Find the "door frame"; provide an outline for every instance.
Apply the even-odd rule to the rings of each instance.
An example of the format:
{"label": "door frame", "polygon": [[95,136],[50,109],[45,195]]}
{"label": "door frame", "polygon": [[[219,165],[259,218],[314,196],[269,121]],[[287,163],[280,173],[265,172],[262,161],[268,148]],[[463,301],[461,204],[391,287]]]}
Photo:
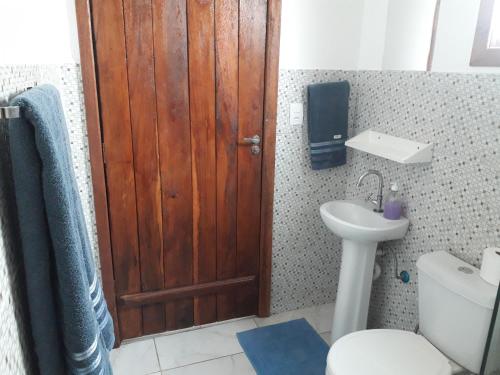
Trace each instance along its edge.
{"label": "door frame", "polygon": [[[92,24],[90,0],[75,0],[83,86],[93,189],[98,242],[103,289],[109,309],[114,321],[118,322],[109,220],[103,146],[102,137],[94,45],[92,30]],[[258,315],[262,317],[270,316],[271,288],[273,212],[275,163],[278,82],[279,72],[279,56],[281,9],[281,0],[267,0],[266,42],[263,133],[262,146],[261,213],[259,285]],[[119,347],[121,341],[118,324],[114,325],[116,341],[115,345]]]}

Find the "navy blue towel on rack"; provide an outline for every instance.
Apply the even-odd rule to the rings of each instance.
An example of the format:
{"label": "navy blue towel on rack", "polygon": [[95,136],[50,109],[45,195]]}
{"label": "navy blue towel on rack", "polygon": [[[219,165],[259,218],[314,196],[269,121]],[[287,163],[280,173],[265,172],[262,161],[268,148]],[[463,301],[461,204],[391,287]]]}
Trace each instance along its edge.
{"label": "navy blue towel on rack", "polygon": [[69,374],[92,375],[112,375],[108,354],[114,344],[113,322],[109,313],[94,263],[79,194],[73,170],[67,130],[59,94],[55,86],[43,85],[27,91],[13,99],[11,105],[20,107],[21,117],[9,121],[9,136],[13,175],[22,247],[31,329],[36,357],[37,374],[46,375],[64,375]]}
{"label": "navy blue towel on rack", "polygon": [[345,141],[347,140],[348,126],[348,108],[350,88],[348,81],[334,82],[309,85],[307,93],[308,101],[308,132],[310,151],[312,169],[317,170],[330,168],[342,165],[346,163],[346,150]]}

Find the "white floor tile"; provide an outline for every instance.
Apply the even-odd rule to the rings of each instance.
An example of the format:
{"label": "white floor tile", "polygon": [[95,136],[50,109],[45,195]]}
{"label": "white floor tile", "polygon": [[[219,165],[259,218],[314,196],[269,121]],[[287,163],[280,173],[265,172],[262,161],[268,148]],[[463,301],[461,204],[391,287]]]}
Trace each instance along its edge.
{"label": "white floor tile", "polygon": [[113,369],[114,375],[142,375],[151,374],[159,371],[160,369],[154,342],[151,338],[147,340],[138,341],[128,344],[123,344],[120,348],[112,350],[110,354],[111,365]]}
{"label": "white floor tile", "polygon": [[320,335],[330,347],[331,345],[331,332],[327,332],[320,334]]}
{"label": "white floor tile", "polygon": [[164,371],[162,375],[255,375],[256,373],[251,364],[244,353],[233,355],[220,358],[182,367]]}
{"label": "white floor tile", "polygon": [[334,309],[334,303],[310,307],[274,315],[267,318],[254,318],[256,324],[260,327],[285,322],[296,319],[305,318],[318,333],[324,333],[330,331],[332,326]]}
{"label": "white floor tile", "polygon": [[192,331],[167,336],[163,336],[155,338],[161,369],[165,370],[235,354],[240,353],[243,351],[238,342],[236,336],[237,332],[245,331],[256,327],[252,318],[246,319]]}

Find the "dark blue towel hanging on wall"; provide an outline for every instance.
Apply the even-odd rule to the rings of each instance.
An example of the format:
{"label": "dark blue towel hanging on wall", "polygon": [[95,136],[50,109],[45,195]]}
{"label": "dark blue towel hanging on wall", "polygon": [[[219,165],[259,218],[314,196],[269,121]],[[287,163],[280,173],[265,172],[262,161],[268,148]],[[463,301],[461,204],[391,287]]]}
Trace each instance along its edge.
{"label": "dark blue towel hanging on wall", "polygon": [[112,371],[108,355],[114,343],[113,322],[108,310],[94,262],[73,167],[66,124],[58,91],[54,86],[42,85],[25,92],[13,99],[11,105],[20,106],[23,117],[9,122],[9,138],[17,208],[18,214],[30,317],[30,324],[36,358],[37,373],[41,375],[111,375]]}
{"label": "dark blue towel hanging on wall", "polygon": [[346,163],[346,152],[345,141],[347,140],[348,120],[348,110],[350,87],[347,81],[316,84],[308,86],[308,132],[312,170],[317,170],[330,168],[342,165]]}

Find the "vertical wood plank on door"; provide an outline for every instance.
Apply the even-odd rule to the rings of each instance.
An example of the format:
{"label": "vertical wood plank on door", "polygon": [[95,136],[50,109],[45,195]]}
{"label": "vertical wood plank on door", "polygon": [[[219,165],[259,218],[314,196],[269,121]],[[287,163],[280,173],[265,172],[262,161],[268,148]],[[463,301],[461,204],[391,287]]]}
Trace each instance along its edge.
{"label": "vertical wood plank on door", "polygon": [[[159,144],[163,209],[163,222],[165,289],[190,285],[193,281],[193,244],[191,158],[191,139],[189,105],[189,87],[188,72],[186,0],[153,0],[153,16],[155,59]],[[193,326],[193,298],[165,303],[166,327],[169,330]]]}
{"label": "vertical wood plank on door", "polygon": [[120,345],[121,340],[118,322],[115,293],[115,286],[112,257],[107,201],[107,195],[102,144],[102,138],[96,70],[95,54],[93,42],[90,0],[75,0],[75,7],[77,22],[81,62],[81,68],[87,128],[92,180],[99,254],[103,289],[105,298],[114,323],[115,347]]}
{"label": "vertical wood plank on door", "polygon": [[[141,286],[137,229],[137,220],[131,126],[130,120],[128,80],[126,62],[126,47],[124,33],[123,5],[121,0],[112,0],[102,1],[92,0],[94,34],[99,85],[101,117],[104,142],[108,142],[105,156],[111,238],[113,253],[116,294],[120,295],[140,292]],[[140,308],[119,308],[118,315],[122,339],[136,337],[142,335],[142,312]]]}
{"label": "vertical wood plank on door", "polygon": [[[217,0],[215,4],[215,40],[216,62],[216,134],[217,156],[217,279],[221,280],[236,277],[236,246],[237,212],[237,174],[238,110],[238,58],[239,0]],[[217,320],[233,319],[236,315],[236,302],[234,293],[227,293],[217,295]]]}
{"label": "vertical wood plank on door", "polygon": [[274,185],[275,149],[276,139],[276,128],[279,64],[280,25],[281,13],[281,0],[268,0],[266,47],[265,99],[263,137],[262,187],[261,210],[261,230],[259,284],[259,316],[270,316],[272,258],[272,233],[273,211]]}
{"label": "vertical wood plank on door", "polygon": [[[188,0],[189,60],[190,102],[192,154],[193,202],[193,236],[194,258],[194,283],[202,283],[216,280],[216,166],[215,143],[215,69],[214,46],[214,0]],[[202,324],[216,321],[216,296],[205,296],[195,298],[195,324]]]}
{"label": "vertical wood plank on door", "polygon": [[[263,0],[240,0],[239,62],[239,139],[257,134],[262,138],[264,94],[265,52],[266,40],[266,24],[267,2]],[[248,147],[240,146],[238,153],[238,199],[237,264],[238,276],[257,275],[259,271],[260,224],[261,176],[261,154],[253,155]],[[238,309],[240,315],[248,315],[256,313],[257,307],[258,292],[257,288],[249,288],[238,293]]]}
{"label": "vertical wood plank on door", "polygon": [[[151,0],[124,0],[125,29],[130,102],[130,113],[132,129],[138,225],[139,247],[141,270],[141,283],[143,292],[163,289],[164,283],[162,245],[162,220],[160,182],[158,156],[156,102],[152,20],[152,13]],[[143,334],[150,334],[160,332],[165,329],[164,308],[162,304],[143,306]]]}

